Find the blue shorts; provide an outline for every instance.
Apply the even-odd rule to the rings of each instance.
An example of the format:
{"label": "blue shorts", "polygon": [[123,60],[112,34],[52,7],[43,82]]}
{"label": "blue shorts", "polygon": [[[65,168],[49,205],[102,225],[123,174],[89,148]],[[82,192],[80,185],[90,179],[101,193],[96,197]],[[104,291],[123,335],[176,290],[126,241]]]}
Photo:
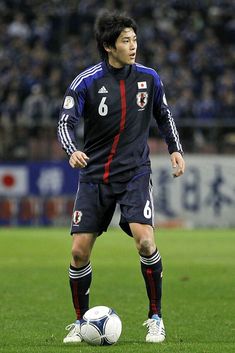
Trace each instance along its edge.
{"label": "blue shorts", "polygon": [[74,205],[71,229],[71,234],[76,233],[96,233],[99,235],[106,231],[111,221],[117,204],[119,204],[121,213],[120,222],[120,226],[128,235],[133,236],[128,223],[134,223],[147,224],[154,227],[154,210],[152,192],[152,184],[150,174],[135,175],[131,180],[126,183],[117,183],[117,182],[109,184],[82,182],[79,185]]}

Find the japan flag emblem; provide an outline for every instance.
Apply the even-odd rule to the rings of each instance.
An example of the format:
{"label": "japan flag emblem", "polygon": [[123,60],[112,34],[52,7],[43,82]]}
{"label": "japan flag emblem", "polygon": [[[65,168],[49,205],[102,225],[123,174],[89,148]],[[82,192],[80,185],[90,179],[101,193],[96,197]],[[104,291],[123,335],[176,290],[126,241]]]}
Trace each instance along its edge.
{"label": "japan flag emblem", "polygon": [[148,93],[146,92],[139,92],[136,96],[137,101],[137,105],[141,108],[143,109],[147,104],[148,100]]}
{"label": "japan flag emblem", "polygon": [[147,89],[147,82],[145,81],[141,81],[143,82],[137,82],[138,88],[139,89]]}

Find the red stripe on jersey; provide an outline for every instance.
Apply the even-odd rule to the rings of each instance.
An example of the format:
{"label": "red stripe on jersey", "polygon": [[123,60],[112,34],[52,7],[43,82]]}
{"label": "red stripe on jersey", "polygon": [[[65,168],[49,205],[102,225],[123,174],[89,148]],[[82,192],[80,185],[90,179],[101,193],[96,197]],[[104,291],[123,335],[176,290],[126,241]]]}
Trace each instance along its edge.
{"label": "red stripe on jersey", "polygon": [[110,171],[110,165],[116,152],[121,133],[123,132],[125,126],[126,116],[126,95],[125,82],[124,80],[120,80],[120,86],[121,106],[121,115],[120,126],[119,131],[117,135],[115,135],[111,150],[106,163],[105,164],[104,168],[105,170],[103,175],[103,179],[104,183],[108,183],[109,179]]}

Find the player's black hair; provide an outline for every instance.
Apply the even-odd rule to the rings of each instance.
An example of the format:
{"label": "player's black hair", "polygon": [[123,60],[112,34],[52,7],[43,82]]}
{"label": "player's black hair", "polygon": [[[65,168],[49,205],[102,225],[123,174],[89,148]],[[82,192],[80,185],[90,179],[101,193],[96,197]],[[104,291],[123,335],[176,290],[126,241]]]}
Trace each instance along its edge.
{"label": "player's black hair", "polygon": [[106,10],[99,13],[96,19],[95,24],[95,36],[97,43],[97,47],[101,57],[103,59],[107,58],[107,52],[104,48],[104,45],[109,46],[115,48],[115,44],[117,39],[122,31],[126,28],[132,28],[137,35],[137,26],[135,22],[132,18],[128,16],[124,13],[112,12]]}

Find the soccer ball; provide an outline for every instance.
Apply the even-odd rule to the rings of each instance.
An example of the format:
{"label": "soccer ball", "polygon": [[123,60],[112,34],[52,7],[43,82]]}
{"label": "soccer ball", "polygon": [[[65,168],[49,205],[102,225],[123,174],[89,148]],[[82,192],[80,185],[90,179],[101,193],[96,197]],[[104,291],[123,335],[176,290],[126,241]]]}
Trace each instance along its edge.
{"label": "soccer ball", "polygon": [[92,345],[111,345],[117,342],[121,334],[122,328],[122,323],[119,317],[114,310],[106,306],[95,306],[86,312],[83,317],[83,321],[81,324],[81,335],[84,341]]}

